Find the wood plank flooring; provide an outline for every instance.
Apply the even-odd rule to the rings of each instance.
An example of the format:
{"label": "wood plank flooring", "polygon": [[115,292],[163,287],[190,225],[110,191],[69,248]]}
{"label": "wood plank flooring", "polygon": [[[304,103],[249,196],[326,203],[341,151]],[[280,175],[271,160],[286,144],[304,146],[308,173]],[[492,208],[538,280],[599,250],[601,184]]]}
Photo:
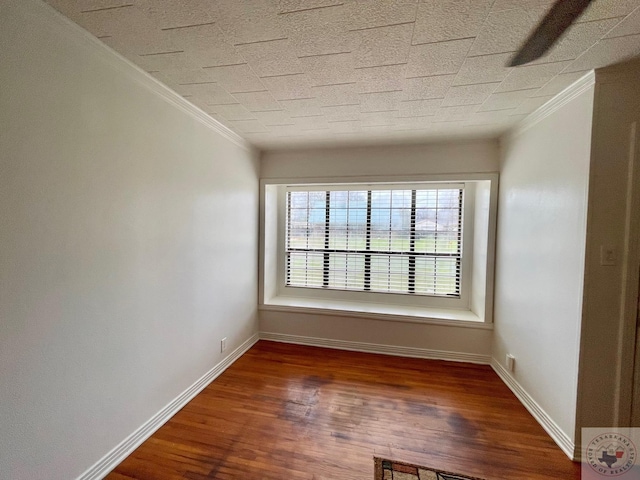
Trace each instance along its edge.
{"label": "wood plank flooring", "polygon": [[384,356],[260,341],[195,398],[106,477],[111,480],[230,479],[309,480],[369,480],[373,478],[373,455],[480,477],[489,480],[579,479],[579,465],[570,461],[488,366]]}

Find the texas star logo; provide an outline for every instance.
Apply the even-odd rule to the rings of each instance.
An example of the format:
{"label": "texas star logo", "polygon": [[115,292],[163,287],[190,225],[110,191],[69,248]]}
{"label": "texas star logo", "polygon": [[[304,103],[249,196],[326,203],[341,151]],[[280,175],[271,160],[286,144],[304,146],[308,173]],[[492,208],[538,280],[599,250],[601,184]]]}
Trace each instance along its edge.
{"label": "texas star logo", "polygon": [[613,477],[621,475],[630,470],[634,465],[636,461],[637,453],[635,445],[627,436],[617,433],[612,432],[598,435],[587,446],[586,458],[589,465],[594,471],[601,475],[606,477],[610,476]]}

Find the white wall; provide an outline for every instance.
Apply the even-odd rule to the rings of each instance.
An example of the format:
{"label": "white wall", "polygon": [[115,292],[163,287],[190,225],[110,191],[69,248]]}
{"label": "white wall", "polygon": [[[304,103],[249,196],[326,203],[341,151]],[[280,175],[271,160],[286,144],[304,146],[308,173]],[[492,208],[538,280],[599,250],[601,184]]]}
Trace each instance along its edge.
{"label": "white wall", "polygon": [[438,325],[355,317],[338,314],[319,314],[264,310],[260,314],[260,326],[261,334],[270,339],[308,343],[314,345],[402,355],[481,363],[487,363],[490,356],[492,329],[463,326]]}
{"label": "white wall", "polygon": [[257,331],[257,268],[258,180],[256,155],[225,138],[179,107],[182,101],[157,94],[147,76],[98,45],[47,6],[35,0],[0,0],[0,264],[0,478],[66,480],[77,477],[220,361],[220,338],[227,336],[229,353]]}
{"label": "white wall", "polygon": [[493,140],[477,140],[423,145],[377,146],[373,147],[267,151],[262,153],[260,175],[261,179],[290,178],[304,178],[333,176],[338,177],[388,175],[420,175],[456,173],[478,173],[498,171],[498,143]]}
{"label": "white wall", "polygon": [[[267,151],[262,154],[260,175],[262,179],[305,179],[334,177],[344,181],[352,177],[380,177],[381,182],[391,175],[417,175],[497,172],[499,155],[497,140],[479,140],[463,142],[398,146]],[[476,361],[489,361],[491,350],[491,330],[482,324],[474,328],[362,318],[356,316],[315,314],[285,311],[276,311],[272,309],[260,311],[260,330],[270,338],[310,342],[322,345],[374,349],[378,346],[380,351],[388,351],[387,347],[401,347],[393,353],[410,353],[441,358],[464,359]]]}
{"label": "white wall", "polygon": [[[629,201],[634,188],[636,199],[640,192],[638,171],[640,164],[640,60],[596,71],[596,81],[587,238],[584,309],[581,344],[578,427],[604,427],[629,425],[638,286],[638,273],[640,264],[639,235],[640,212],[637,199],[634,205]],[[600,261],[600,246],[611,246],[616,250],[616,265],[603,266]],[[634,176],[636,185],[629,183]]]}
{"label": "white wall", "polygon": [[579,95],[534,123],[504,139],[501,166],[501,178],[498,214],[493,353],[494,361],[505,367],[505,354],[512,353],[516,359],[512,378],[544,413],[547,428],[558,428],[556,439],[571,454],[575,426],[579,345],[582,309],[587,203],[594,87],[590,84]]}

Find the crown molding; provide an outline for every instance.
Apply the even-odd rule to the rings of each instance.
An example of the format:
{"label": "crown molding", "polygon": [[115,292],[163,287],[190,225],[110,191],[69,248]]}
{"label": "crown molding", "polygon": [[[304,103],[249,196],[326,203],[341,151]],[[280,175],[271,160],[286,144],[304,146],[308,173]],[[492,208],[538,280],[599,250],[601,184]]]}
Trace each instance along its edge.
{"label": "crown molding", "polygon": [[564,106],[565,105],[595,85],[596,73],[592,70],[559,93],[519,122],[506,135],[507,139],[512,139],[522,134],[529,129]]}
{"label": "crown molding", "polygon": [[147,72],[102,42],[93,35],[42,0],[22,0],[18,8],[26,15],[34,17],[56,33],[60,33],[73,40],[79,45],[138,84],[162,98],[163,100],[182,111],[227,140],[249,152],[256,153],[257,149],[248,141],[221,123],[152,76]]}

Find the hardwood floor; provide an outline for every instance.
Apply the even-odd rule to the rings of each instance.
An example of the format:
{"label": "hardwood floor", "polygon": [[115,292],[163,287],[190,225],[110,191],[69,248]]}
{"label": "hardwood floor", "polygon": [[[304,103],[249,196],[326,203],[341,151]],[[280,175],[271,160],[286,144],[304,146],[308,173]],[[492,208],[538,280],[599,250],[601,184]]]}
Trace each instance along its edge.
{"label": "hardwood floor", "polygon": [[579,465],[570,461],[488,366],[384,356],[260,341],[143,444],[106,478],[112,480],[135,479],[178,479],[369,480],[373,478],[373,455],[494,480],[579,479]]}

